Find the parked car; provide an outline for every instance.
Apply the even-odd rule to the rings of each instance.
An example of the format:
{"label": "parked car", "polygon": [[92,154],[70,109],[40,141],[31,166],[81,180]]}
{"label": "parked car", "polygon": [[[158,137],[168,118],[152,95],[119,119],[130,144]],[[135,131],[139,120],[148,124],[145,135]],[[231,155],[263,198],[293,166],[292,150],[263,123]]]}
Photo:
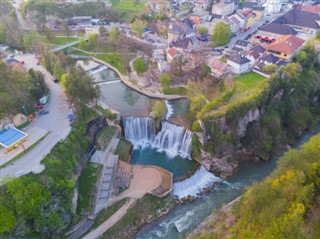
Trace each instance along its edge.
{"label": "parked car", "polygon": [[56,83],[59,83],[59,80],[58,79],[54,79],[55,84]]}
{"label": "parked car", "polygon": [[22,60],[21,62],[20,60],[20,64],[24,65],[22,64],[26,63]]}
{"label": "parked car", "polygon": [[49,114],[49,110],[43,110],[39,112],[39,115],[44,115]]}
{"label": "parked car", "polygon": [[37,65],[40,65],[40,60],[37,60]]}
{"label": "parked car", "polygon": [[14,55],[10,55],[9,58],[14,58],[16,56]]}

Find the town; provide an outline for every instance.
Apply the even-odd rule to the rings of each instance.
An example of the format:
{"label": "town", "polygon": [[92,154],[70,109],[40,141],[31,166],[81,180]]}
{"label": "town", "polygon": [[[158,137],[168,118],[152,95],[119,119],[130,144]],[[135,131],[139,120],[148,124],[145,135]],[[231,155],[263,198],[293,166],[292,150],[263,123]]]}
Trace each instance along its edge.
{"label": "town", "polygon": [[[320,43],[320,2],[316,0],[124,0],[6,0],[0,2],[0,68],[1,76],[0,99],[1,104],[0,115],[0,237],[17,238],[176,238],[184,237],[195,238],[202,233],[204,238],[210,237],[196,226],[214,211],[239,197],[256,180],[254,170],[249,170],[244,183],[238,188],[227,180],[237,180],[237,174],[249,161],[259,173],[258,165],[292,148],[305,130],[312,132],[308,139],[319,131],[320,99],[319,67]],[[211,230],[209,224],[203,225],[199,227],[218,234],[220,239],[231,233],[224,228]],[[318,230],[315,224],[308,224],[310,236]],[[261,173],[266,176],[277,170],[275,165]],[[236,192],[231,197],[227,190]]]}

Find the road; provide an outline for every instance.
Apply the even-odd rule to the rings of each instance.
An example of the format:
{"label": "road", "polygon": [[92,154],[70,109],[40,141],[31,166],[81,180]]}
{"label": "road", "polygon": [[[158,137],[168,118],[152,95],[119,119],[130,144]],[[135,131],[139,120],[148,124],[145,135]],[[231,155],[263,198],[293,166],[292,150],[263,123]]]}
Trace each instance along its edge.
{"label": "road", "polygon": [[58,141],[63,140],[69,133],[71,129],[69,122],[66,116],[72,112],[67,103],[65,94],[58,84],[54,83],[53,78],[44,67],[36,64],[37,60],[33,54],[26,54],[22,55],[17,55],[15,59],[26,62],[24,65],[27,70],[32,68],[43,73],[46,83],[50,90],[50,98],[48,108],[50,114],[39,116],[27,127],[31,127],[35,126],[46,130],[50,132],[48,136],[40,143],[21,158],[4,168],[0,170],[0,179],[10,176],[17,177],[27,174],[31,172],[38,173],[44,170],[44,166],[40,164],[41,160],[48,154]]}
{"label": "road", "polygon": [[35,24],[32,21],[23,19],[23,18],[20,12],[19,7],[22,2],[24,2],[24,0],[16,0],[13,4],[13,5],[15,8],[15,12],[17,16],[18,21],[22,30],[30,31],[33,30],[37,30],[37,28]]}

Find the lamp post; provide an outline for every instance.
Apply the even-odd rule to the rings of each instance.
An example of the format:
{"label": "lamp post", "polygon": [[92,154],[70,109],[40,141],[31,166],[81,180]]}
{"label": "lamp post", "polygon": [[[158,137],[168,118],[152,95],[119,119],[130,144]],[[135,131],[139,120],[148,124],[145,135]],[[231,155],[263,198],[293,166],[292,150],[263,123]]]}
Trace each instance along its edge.
{"label": "lamp post", "polygon": [[28,117],[28,114],[26,110],[25,105],[23,105],[22,108],[24,111],[27,117]]}

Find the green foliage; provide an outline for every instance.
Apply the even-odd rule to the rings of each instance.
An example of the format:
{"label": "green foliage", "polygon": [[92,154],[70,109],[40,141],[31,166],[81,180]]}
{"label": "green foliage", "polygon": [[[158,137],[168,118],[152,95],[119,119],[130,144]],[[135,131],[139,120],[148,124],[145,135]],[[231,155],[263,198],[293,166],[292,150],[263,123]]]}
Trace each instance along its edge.
{"label": "green foliage", "polygon": [[164,89],[169,89],[172,83],[172,80],[170,75],[166,74],[162,74],[160,78],[161,87]]}
{"label": "green foliage", "polygon": [[34,45],[32,44],[37,44],[38,41],[41,41],[41,38],[39,34],[37,33],[39,32],[34,31],[30,31],[23,36],[23,41],[24,47],[28,50],[32,50],[32,49]]}
{"label": "green foliage", "polygon": [[202,132],[203,130],[198,121],[195,121],[192,126],[192,130],[195,132]]}
{"label": "green foliage", "polygon": [[207,34],[208,32],[208,28],[204,27],[201,27],[201,26],[197,29],[200,34]]}
{"label": "green foliage", "polygon": [[194,116],[202,109],[203,109],[206,104],[206,101],[204,95],[198,94],[200,95],[195,96],[190,99],[190,113],[193,117]]}
{"label": "green foliage", "polygon": [[38,72],[34,72],[33,70],[29,71],[29,74],[26,73],[18,67],[10,67],[4,63],[0,61],[0,70],[1,74],[0,81],[0,100],[1,104],[0,111],[0,118],[7,116],[10,114],[15,114],[20,112],[24,113],[21,107],[24,105],[29,113],[32,113],[34,109],[34,105],[42,96],[48,92],[42,74]]}
{"label": "green foliage", "polygon": [[14,211],[2,205],[0,205],[0,233],[1,235],[4,233],[11,231],[13,227],[16,220],[16,218],[14,214]]}
{"label": "green foliage", "polygon": [[192,155],[195,157],[199,156],[201,154],[201,150],[202,146],[200,141],[197,135],[195,134],[193,134],[192,137]]}
{"label": "green foliage", "polygon": [[120,33],[119,28],[115,26],[114,26],[112,27],[111,27],[110,31],[109,29],[108,37],[110,40],[115,41],[119,39]]}
{"label": "green foliage", "polygon": [[130,163],[132,149],[132,145],[131,142],[123,139],[120,139],[119,143],[116,149],[115,154],[119,156],[119,159],[125,162]]}
{"label": "green foliage", "polygon": [[229,43],[230,42],[232,33],[229,25],[223,22],[218,22],[214,28],[213,31],[211,38],[211,39],[216,47],[225,45]]}
{"label": "green foliage", "polygon": [[311,209],[315,210],[314,206],[319,198],[319,194],[316,190],[318,185],[315,180],[319,174],[320,152],[320,135],[316,135],[300,149],[291,150],[280,159],[278,167],[272,174],[261,182],[248,189],[241,198],[241,199],[233,208],[232,212],[236,218],[236,222],[230,227],[224,230],[232,231],[238,238],[315,238],[312,229],[316,224],[311,215]]}
{"label": "green foliage", "polygon": [[92,209],[94,197],[94,194],[93,196],[95,190],[98,177],[101,170],[101,165],[93,163],[87,163],[84,169],[79,178],[78,189],[79,194],[77,208],[77,212],[78,214],[85,213],[92,213]]}
{"label": "green foliage", "polygon": [[160,101],[156,101],[152,106],[152,111],[154,114],[156,118],[161,119],[166,109],[164,102]]}
{"label": "green foliage", "polygon": [[70,98],[71,101],[77,104],[84,105],[91,102],[92,101],[99,98],[100,92],[100,88],[97,88],[99,87],[93,85],[93,83],[94,79],[85,72],[83,68],[79,67],[71,67],[70,71],[66,79],[64,84],[66,91],[66,92]]}
{"label": "green foliage", "polygon": [[263,67],[263,71],[264,70],[270,73],[274,73],[278,68],[279,67],[275,64],[269,64],[271,65],[266,65]]}
{"label": "green foliage", "polygon": [[145,63],[142,58],[138,57],[133,63],[133,66],[135,70],[138,74],[144,73],[146,71],[147,67]]}
{"label": "green foliage", "polygon": [[138,35],[139,36],[141,37],[144,31],[144,28],[148,27],[146,26],[148,25],[144,22],[139,20],[134,20],[136,21],[132,22],[131,26],[132,30],[136,32]]}

